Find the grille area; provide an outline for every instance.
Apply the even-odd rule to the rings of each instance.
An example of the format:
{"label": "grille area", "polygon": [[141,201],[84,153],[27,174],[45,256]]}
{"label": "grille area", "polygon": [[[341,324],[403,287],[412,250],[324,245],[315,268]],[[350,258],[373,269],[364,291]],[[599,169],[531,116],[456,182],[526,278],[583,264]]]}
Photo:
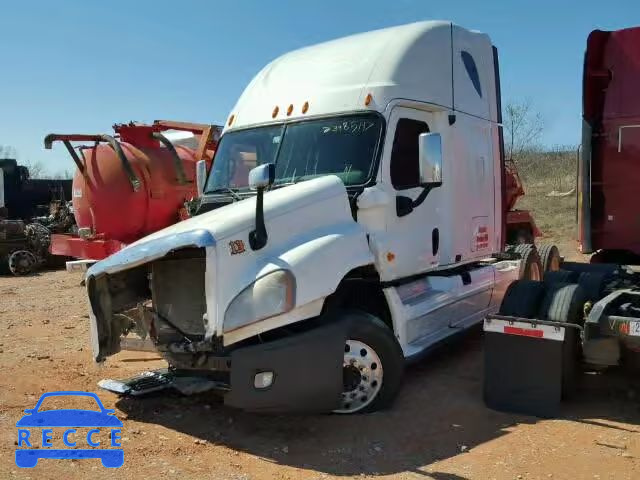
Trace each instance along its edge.
{"label": "grille area", "polygon": [[167,320],[187,334],[195,336],[204,335],[205,331],[203,320],[203,315],[206,311],[205,290],[205,263],[204,250],[198,257],[177,258],[167,257],[152,264],[152,298],[154,309],[161,317]]}

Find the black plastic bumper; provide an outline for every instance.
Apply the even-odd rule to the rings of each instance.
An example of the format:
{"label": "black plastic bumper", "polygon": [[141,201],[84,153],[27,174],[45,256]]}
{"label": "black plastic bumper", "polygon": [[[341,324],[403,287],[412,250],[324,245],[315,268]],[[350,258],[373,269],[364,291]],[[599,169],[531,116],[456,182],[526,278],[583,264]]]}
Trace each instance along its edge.
{"label": "black plastic bumper", "polygon": [[[231,365],[230,390],[224,397],[225,405],[252,411],[285,412],[326,412],[336,409],[339,405],[340,395],[343,389],[342,368],[344,350],[347,334],[347,325],[343,323],[332,323],[309,331],[267,343],[237,349],[231,353]],[[254,386],[255,374],[269,370],[275,375],[272,384],[267,388],[259,389]]]}

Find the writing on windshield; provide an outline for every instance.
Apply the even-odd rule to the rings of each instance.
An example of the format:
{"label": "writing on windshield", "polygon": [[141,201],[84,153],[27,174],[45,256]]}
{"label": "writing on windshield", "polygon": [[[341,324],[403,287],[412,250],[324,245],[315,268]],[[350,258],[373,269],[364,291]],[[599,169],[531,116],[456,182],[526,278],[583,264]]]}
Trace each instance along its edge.
{"label": "writing on windshield", "polygon": [[372,128],[376,125],[374,121],[362,119],[364,120],[351,120],[339,122],[332,125],[327,125],[322,127],[322,133],[325,134],[335,133],[358,134],[363,133]]}

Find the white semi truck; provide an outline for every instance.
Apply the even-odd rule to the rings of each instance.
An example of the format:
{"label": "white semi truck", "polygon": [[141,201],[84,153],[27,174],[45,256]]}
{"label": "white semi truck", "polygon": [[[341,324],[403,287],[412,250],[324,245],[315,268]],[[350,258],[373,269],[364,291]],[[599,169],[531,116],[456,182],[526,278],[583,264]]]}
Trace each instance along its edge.
{"label": "white semi truck", "polygon": [[204,378],[225,392],[224,403],[240,408],[267,411],[330,411],[349,413],[375,410],[389,405],[398,392],[405,363],[496,312],[507,287],[519,277],[539,279],[543,271],[534,246],[521,247],[522,258],[504,253],[503,151],[497,51],[487,35],[443,21],[427,21],[360,34],[297,50],[277,58],[256,75],[230,112],[210,173],[198,168],[203,213],[148,236],[89,268],[87,275],[93,354],[98,363],[118,352],[134,333],[153,343],[169,364],[167,375],[138,378],[130,382],[103,382],[102,386],[131,395],[164,385],[181,376]]}

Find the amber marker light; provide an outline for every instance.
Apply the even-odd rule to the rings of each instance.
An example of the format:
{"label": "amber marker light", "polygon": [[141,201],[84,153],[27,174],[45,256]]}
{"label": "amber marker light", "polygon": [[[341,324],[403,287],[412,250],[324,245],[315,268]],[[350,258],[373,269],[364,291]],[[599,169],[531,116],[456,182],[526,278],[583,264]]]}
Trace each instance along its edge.
{"label": "amber marker light", "polygon": [[368,93],[366,97],[364,102],[365,106],[369,106],[371,103],[373,99],[373,97],[371,93]]}

